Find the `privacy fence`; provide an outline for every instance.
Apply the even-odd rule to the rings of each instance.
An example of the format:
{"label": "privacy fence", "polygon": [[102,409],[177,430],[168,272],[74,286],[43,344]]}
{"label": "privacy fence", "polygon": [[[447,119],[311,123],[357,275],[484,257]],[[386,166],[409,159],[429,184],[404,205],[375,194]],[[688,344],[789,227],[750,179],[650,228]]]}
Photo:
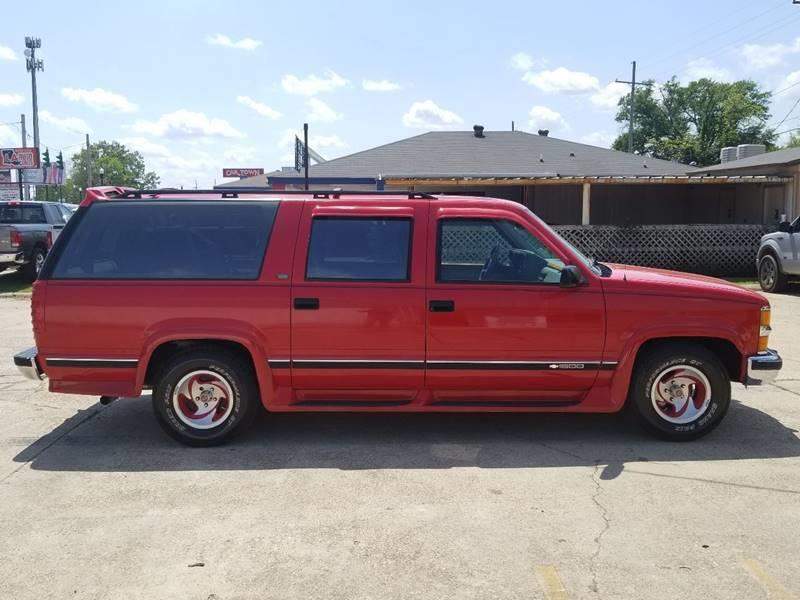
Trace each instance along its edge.
{"label": "privacy fence", "polygon": [[772,229],[766,225],[693,224],[689,225],[648,225],[634,226],[570,225],[553,226],[556,231],[584,253],[601,261],[638,265],[720,276],[749,276],[755,274],[755,260],[761,236]]}

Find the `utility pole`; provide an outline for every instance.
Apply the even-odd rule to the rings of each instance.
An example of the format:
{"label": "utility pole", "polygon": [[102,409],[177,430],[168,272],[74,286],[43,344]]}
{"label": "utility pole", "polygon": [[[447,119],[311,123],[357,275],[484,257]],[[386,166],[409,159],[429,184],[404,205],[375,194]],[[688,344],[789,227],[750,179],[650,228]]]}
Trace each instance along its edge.
{"label": "utility pole", "polygon": [[[18,174],[20,193],[20,200],[29,200],[29,190],[27,186],[23,186],[22,177],[22,170],[18,170]],[[25,114],[20,114],[20,122],[22,138],[22,146],[23,148],[27,147],[27,138],[26,127]]]}
{"label": "utility pole", "polygon": [[304,128],[304,144],[303,151],[304,173],[304,189],[309,191],[309,163],[308,140],[308,123],[304,123],[303,130]]}
{"label": "utility pole", "polygon": [[614,81],[617,83],[629,84],[631,88],[629,107],[629,152],[634,153],[634,144],[635,98],[636,86],[644,86],[648,87],[653,84],[645,82],[636,82],[636,61],[632,61],[632,75],[630,81],[624,81],[617,79]]}
{"label": "utility pole", "polygon": [[33,115],[33,126],[34,146],[38,150],[40,145],[39,138],[38,107],[38,102],[36,78],[36,72],[44,70],[43,60],[36,58],[35,50],[41,47],[41,39],[25,36],[25,42],[26,70],[31,73]]}
{"label": "utility pole", "polygon": [[87,156],[86,160],[87,164],[87,189],[92,187],[92,157],[90,145],[89,135],[87,132],[86,137],[86,150]]}

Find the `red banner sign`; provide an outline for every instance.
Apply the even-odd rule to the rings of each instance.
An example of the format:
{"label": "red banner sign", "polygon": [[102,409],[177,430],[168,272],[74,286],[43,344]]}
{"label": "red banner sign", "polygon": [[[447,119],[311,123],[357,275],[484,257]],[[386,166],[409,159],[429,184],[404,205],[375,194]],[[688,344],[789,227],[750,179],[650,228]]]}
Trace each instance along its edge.
{"label": "red banner sign", "polygon": [[249,177],[261,175],[265,172],[263,168],[223,168],[223,177],[227,178],[230,177]]}
{"label": "red banner sign", "polygon": [[29,147],[31,148],[4,148],[0,149],[0,169],[37,169],[40,165],[39,153],[37,148]]}

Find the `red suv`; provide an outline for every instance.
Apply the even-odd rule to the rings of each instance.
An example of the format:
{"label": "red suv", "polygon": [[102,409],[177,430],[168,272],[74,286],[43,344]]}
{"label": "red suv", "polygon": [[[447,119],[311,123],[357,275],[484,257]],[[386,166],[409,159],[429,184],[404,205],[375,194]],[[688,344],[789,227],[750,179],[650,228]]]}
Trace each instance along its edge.
{"label": "red suv", "polygon": [[774,378],[783,363],[777,353],[767,349],[771,308],[762,295],[713,278],[591,261],[524,207],[506,200],[397,193],[344,193],[133,191],[117,188],[92,188],[50,253],[32,292],[32,320],[37,347],[17,355],[14,362],[31,378],[48,377],[50,391],[111,397],[136,397],[149,387],[157,419],[169,434],[188,445],[215,445],[242,428],[262,406],[270,411],[514,411],[615,412],[628,405],[649,429],[672,440],[700,437],[720,423],[730,404],[730,381],[755,384]]}

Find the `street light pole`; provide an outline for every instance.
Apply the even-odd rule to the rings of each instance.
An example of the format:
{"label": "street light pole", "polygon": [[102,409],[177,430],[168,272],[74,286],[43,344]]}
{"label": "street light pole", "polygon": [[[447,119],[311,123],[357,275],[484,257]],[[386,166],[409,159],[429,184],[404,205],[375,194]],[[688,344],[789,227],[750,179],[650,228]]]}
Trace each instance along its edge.
{"label": "street light pole", "polygon": [[39,140],[38,101],[36,78],[36,72],[44,70],[43,60],[36,58],[36,49],[41,47],[41,39],[28,36],[25,36],[25,42],[26,70],[31,73],[33,115],[33,126],[34,146],[38,150],[40,145]]}

